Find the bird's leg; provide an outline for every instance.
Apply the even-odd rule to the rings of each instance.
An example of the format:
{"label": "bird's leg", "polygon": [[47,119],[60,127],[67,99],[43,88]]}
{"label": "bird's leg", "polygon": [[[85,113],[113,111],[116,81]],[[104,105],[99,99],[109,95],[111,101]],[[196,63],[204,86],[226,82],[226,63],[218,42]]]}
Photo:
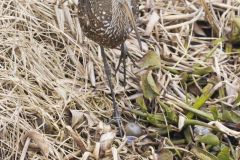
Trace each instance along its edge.
{"label": "bird's leg", "polygon": [[113,86],[111,78],[111,71],[107,61],[106,55],[104,51],[104,49],[101,45],[100,49],[101,47],[101,53],[103,60],[105,73],[107,77],[108,82],[111,94],[113,106],[114,111],[113,116],[113,117],[116,121],[117,124],[119,128],[119,133],[121,137],[123,136],[122,127],[121,117],[118,109],[116,101],[115,94],[113,90]]}
{"label": "bird's leg", "polygon": [[131,56],[129,55],[127,47],[124,42],[123,44],[122,42],[121,48],[121,52],[117,67],[115,70],[115,75],[116,75],[120,68],[121,63],[123,63],[124,75],[124,87],[126,84],[126,59],[128,56],[135,67],[139,68],[139,67],[135,62]]}
{"label": "bird's leg", "polygon": [[123,53],[120,53],[124,55],[123,58],[123,66],[124,72],[123,75],[124,73],[124,78],[123,85],[126,86],[126,60],[128,51],[126,46],[124,42],[121,47],[121,52]]}
{"label": "bird's leg", "polygon": [[121,53],[117,67],[115,71],[115,76],[119,70],[121,62],[122,64],[123,62],[124,76],[124,85],[123,83],[124,87],[126,84],[126,60],[128,53],[127,47],[126,46],[124,42],[121,46]]}
{"label": "bird's leg", "polygon": [[121,48],[121,52],[120,56],[117,67],[115,70],[115,77],[117,73],[119,71],[120,65],[122,62],[124,54],[123,56],[122,51],[122,45]]}

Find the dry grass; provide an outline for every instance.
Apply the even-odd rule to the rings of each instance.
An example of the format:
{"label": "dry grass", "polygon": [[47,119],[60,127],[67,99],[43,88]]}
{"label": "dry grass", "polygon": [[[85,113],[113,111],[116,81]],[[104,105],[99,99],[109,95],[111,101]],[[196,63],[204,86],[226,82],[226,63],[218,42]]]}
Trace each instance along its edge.
{"label": "dry grass", "polygon": [[[141,71],[132,65],[131,61],[127,59],[127,87],[122,86],[123,75],[118,73],[114,79],[115,90],[118,104],[122,109],[122,114],[125,124],[130,121],[137,121],[143,129],[145,134],[132,145],[126,144],[126,138],[116,138],[114,126],[107,124],[111,120],[112,110],[111,101],[108,96],[109,89],[105,80],[103,66],[98,45],[83,36],[77,16],[77,8],[72,4],[57,5],[54,1],[46,0],[42,1],[36,0],[0,0],[0,7],[0,141],[0,159],[48,159],[81,159],[105,157],[99,159],[116,159],[118,155],[123,159],[157,159],[162,148],[169,149],[173,152],[176,159],[180,157],[192,157],[187,145],[174,146],[168,141],[178,137],[168,134],[160,137],[162,131],[157,126],[150,123],[129,111],[129,109],[140,109],[134,100],[142,95],[140,81]],[[147,0],[141,2],[141,9],[142,15],[139,21],[144,52],[140,52],[134,33],[127,41],[129,51],[133,58],[137,61],[150,50],[155,51],[161,58],[161,68],[154,72],[154,77],[160,87],[159,97],[155,98],[162,101],[166,105],[173,106],[177,115],[186,115],[186,110],[196,102],[197,97],[201,96],[202,90],[209,80],[214,79],[214,89],[218,94],[204,102],[204,110],[209,111],[209,106],[216,106],[220,113],[225,107],[229,110],[239,111],[240,75],[240,62],[238,45],[233,46],[228,52],[226,48],[227,41],[220,38],[231,34],[233,24],[232,19],[240,15],[240,1],[229,0],[225,1],[218,0],[211,2],[203,0],[183,1],[168,0],[162,1]],[[116,67],[120,54],[118,49],[106,50],[111,66]],[[186,87],[182,82],[185,72],[194,86]],[[225,145],[232,147],[231,153],[233,157],[237,159],[237,146],[229,142]],[[156,100],[156,106],[152,109],[152,113],[165,113]],[[221,131],[225,137],[234,136],[232,132]],[[177,124],[172,124],[173,130],[179,132]],[[103,142],[104,136],[110,139]],[[212,120],[200,120],[207,123]],[[166,120],[163,124],[171,123]],[[178,154],[174,149],[182,153]],[[210,72],[205,70],[210,68]]]}

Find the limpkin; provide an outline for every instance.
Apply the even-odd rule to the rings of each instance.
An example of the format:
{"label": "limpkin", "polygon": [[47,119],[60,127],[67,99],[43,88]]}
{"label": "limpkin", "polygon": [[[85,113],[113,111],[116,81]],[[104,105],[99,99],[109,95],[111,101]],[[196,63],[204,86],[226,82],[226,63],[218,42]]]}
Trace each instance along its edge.
{"label": "limpkin", "polygon": [[125,43],[126,38],[133,29],[137,36],[138,41],[141,49],[140,37],[136,28],[135,21],[137,17],[138,9],[138,0],[79,0],[78,7],[78,15],[82,30],[85,36],[99,44],[101,49],[101,53],[103,60],[105,73],[107,77],[108,83],[111,93],[112,100],[114,112],[113,116],[116,121],[118,126],[120,129],[120,135],[122,135],[121,128],[121,119],[116,102],[115,95],[113,89],[113,85],[111,79],[111,71],[107,62],[107,59],[104,51],[104,47],[109,48],[115,48],[121,44],[121,54],[119,64],[121,63],[121,60],[125,61],[127,53],[127,49]]}

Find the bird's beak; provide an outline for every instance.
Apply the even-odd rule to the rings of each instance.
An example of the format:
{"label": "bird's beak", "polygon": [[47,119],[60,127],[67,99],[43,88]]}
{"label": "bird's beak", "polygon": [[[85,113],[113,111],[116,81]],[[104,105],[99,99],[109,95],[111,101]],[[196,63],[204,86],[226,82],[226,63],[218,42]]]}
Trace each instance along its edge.
{"label": "bird's beak", "polygon": [[139,34],[136,26],[135,20],[133,14],[132,9],[130,9],[129,5],[126,0],[124,3],[121,3],[124,10],[125,10],[130,22],[130,23],[136,34],[140,49],[142,52],[142,47]]}

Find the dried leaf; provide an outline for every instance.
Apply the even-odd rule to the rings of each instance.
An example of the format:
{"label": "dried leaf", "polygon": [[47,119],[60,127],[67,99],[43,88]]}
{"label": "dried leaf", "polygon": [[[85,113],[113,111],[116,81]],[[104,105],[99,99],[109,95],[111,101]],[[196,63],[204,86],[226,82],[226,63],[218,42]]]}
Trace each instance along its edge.
{"label": "dried leaf", "polygon": [[66,128],[68,131],[69,135],[73,138],[74,142],[76,142],[76,143],[81,151],[84,152],[86,151],[86,145],[82,139],[70,126],[66,126]]}
{"label": "dried leaf", "polygon": [[64,31],[64,28],[65,18],[63,9],[58,8],[58,7],[56,4],[54,7],[56,15],[57,20],[60,30]]}
{"label": "dried leaf", "polygon": [[184,127],[186,117],[185,119],[185,117],[180,115],[179,117],[178,124],[178,129],[181,130],[182,130],[183,126]]}
{"label": "dried leaf", "polygon": [[96,79],[94,70],[94,66],[92,61],[89,61],[88,66],[88,73],[90,80],[90,81],[93,87],[94,86],[95,88],[96,84]]}
{"label": "dried leaf", "polygon": [[91,127],[98,123],[98,119],[97,118],[94,114],[90,112],[89,114],[84,114],[85,118],[86,117],[88,124],[89,127]]}
{"label": "dried leaf", "polygon": [[196,23],[194,23],[194,28],[193,29],[195,33],[201,36],[206,37],[207,36],[203,30],[201,26]]}
{"label": "dried leaf", "polygon": [[116,136],[116,133],[114,132],[108,132],[106,133],[101,135],[100,141],[101,147],[101,152],[104,151],[104,152],[109,149],[110,149],[113,142]]}
{"label": "dried leaf", "polygon": [[158,160],[173,160],[173,155],[171,151],[164,149],[158,154]]}
{"label": "dried leaf", "polygon": [[89,158],[91,154],[90,152],[84,152],[83,157],[82,155],[82,160],[89,160],[91,158]]}
{"label": "dried leaf", "polygon": [[29,131],[26,136],[33,140],[36,144],[38,148],[39,147],[41,150],[42,154],[46,157],[50,156],[49,155],[50,150],[50,146],[46,139],[43,136],[43,135],[38,132],[34,130],[30,131]]}
{"label": "dried leaf", "polygon": [[68,26],[69,26],[72,33],[73,34],[77,34],[75,32],[74,25],[72,24],[74,24],[72,19],[69,7],[65,4],[63,4],[64,17],[65,15],[66,19],[66,22],[67,20]]}
{"label": "dried leaf", "polygon": [[76,110],[70,110],[70,111],[72,115],[72,119],[71,126],[76,129],[77,128],[79,128],[76,126],[80,124],[83,123],[84,119],[84,115],[83,117],[84,113],[80,112],[82,111]]}
{"label": "dried leaf", "polygon": [[108,124],[106,124],[101,121],[100,121],[97,127],[97,129],[100,133],[104,133],[112,131],[112,129],[110,125]]}
{"label": "dried leaf", "polygon": [[230,136],[232,136],[236,138],[240,138],[240,132],[238,132],[234,130],[228,128],[221,123],[217,121],[213,121],[208,123],[210,125],[212,125],[216,127],[221,131],[226,134]]}
{"label": "dried leaf", "polygon": [[93,152],[93,155],[96,160],[98,160],[100,156],[100,148],[101,144],[98,142],[96,142]]}
{"label": "dried leaf", "polygon": [[119,160],[118,156],[118,152],[116,148],[114,147],[112,147],[112,150],[113,160]]}
{"label": "dried leaf", "polygon": [[149,18],[149,21],[146,28],[144,35],[147,36],[151,35],[152,31],[153,31],[154,27],[158,21],[160,17],[159,16],[159,15],[155,9],[151,14]]}

